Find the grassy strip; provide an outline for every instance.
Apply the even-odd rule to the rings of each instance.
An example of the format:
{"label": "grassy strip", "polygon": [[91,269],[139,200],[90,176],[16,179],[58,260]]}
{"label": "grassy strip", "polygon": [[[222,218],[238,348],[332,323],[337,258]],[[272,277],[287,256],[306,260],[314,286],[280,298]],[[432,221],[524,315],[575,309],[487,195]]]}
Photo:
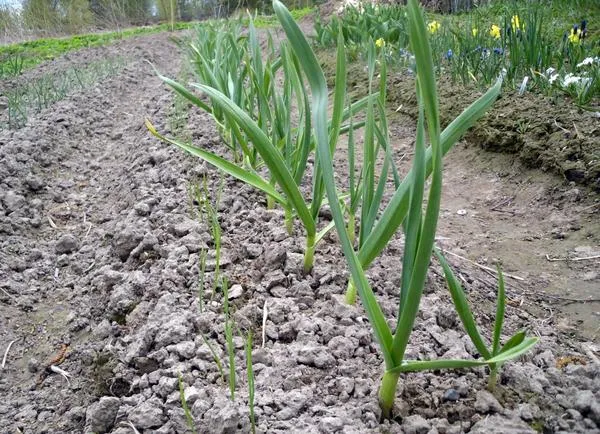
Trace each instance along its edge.
{"label": "grassy strip", "polygon": [[[7,45],[0,48],[0,70],[7,63],[13,61],[14,56],[20,56],[23,61],[23,69],[31,68],[45,61],[50,60],[71,51],[83,48],[94,47],[106,45],[122,39],[144,34],[149,34],[162,32],[170,29],[170,25],[166,24],[159,24],[161,25],[142,27],[136,27],[117,32],[112,32],[76,35],[64,38],[45,38]],[[182,30],[190,28],[196,25],[196,23],[183,23],[176,23],[175,30]]]}
{"label": "grassy strip", "polygon": [[[257,28],[266,28],[275,27],[279,26],[279,22],[275,15],[264,15],[255,17],[253,24]],[[304,8],[291,10],[290,12],[293,18],[297,21],[313,13],[315,9],[312,7],[306,7]]]}

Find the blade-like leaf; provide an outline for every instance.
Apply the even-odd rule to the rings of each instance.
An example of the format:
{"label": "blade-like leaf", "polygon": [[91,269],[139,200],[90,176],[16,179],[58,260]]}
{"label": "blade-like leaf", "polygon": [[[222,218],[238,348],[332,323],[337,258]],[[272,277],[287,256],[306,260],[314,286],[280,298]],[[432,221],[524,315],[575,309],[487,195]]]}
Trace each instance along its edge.
{"label": "blade-like leaf", "polygon": [[335,223],[336,222],[332,221],[330,223],[317,233],[316,237],[315,238],[315,244],[318,244],[321,240],[329,231],[335,227]]}
{"label": "blade-like leaf", "polygon": [[508,340],[502,347],[499,352],[500,353],[504,352],[515,347],[523,342],[526,336],[525,331],[519,331]]}
{"label": "blade-like leaf", "polygon": [[466,297],[462,287],[456,278],[449,265],[439,250],[435,249],[434,251],[443,269],[446,280],[455,308],[464,327],[477,350],[484,358],[488,359],[493,356],[488,349],[477,327]]}
{"label": "blade-like leaf", "polygon": [[[411,169],[397,189],[382,215],[370,234],[361,247],[358,256],[363,267],[368,267],[384,248],[403,222],[409,207],[410,191],[414,175]],[[495,86],[491,88],[481,97],[459,115],[442,133],[440,139],[443,154],[446,154],[463,134],[469,128],[480,118],[481,118],[497,98],[501,90],[502,79],[499,79]],[[431,147],[426,152],[426,176],[429,176],[432,170],[432,162]]]}
{"label": "blade-like leaf", "polygon": [[203,110],[211,114],[213,109],[198,97],[189,91],[186,87],[171,79],[157,72],[158,77],[162,80],[179,94]]}
{"label": "blade-like leaf", "polygon": [[402,311],[407,303],[407,298],[419,241],[422,225],[422,210],[425,185],[425,138],[424,115],[422,104],[419,104],[419,115],[417,125],[417,134],[415,142],[415,150],[413,163],[414,179],[410,202],[410,207],[405,229],[405,245],[402,263],[402,268],[400,294],[400,301],[398,315],[398,325],[402,316]]}
{"label": "blade-like leaf", "polygon": [[437,94],[429,43],[425,31],[425,25],[422,12],[416,0],[409,0],[409,28],[415,56],[425,57],[417,71],[417,96],[421,99],[429,126],[429,135],[432,151],[432,176],[427,205],[423,221],[423,226],[419,240],[407,296],[407,303],[402,309],[402,315],[399,319],[397,329],[393,341],[393,351],[395,363],[400,363],[403,359],[407,344],[415,321],[427,275],[435,238],[440,209],[442,186],[442,150],[440,146]]}
{"label": "blade-like leaf", "polygon": [[440,360],[432,360],[422,361],[404,360],[401,365],[387,371],[390,372],[401,373],[406,372],[415,372],[427,370],[452,369],[459,369],[477,367],[488,365],[488,362],[481,360],[442,359]]}
{"label": "blade-like leaf", "polygon": [[539,338],[533,337],[529,337],[524,339],[521,343],[505,351],[501,352],[496,356],[486,361],[489,364],[494,364],[503,363],[509,360],[514,359],[525,353],[531,349],[537,342]]}
{"label": "blade-like leaf", "polygon": [[389,160],[391,164],[394,183],[396,189],[400,186],[401,182],[400,176],[392,155],[392,152],[390,143],[388,127],[387,123],[385,107],[380,100],[378,103],[378,110],[380,122],[380,126],[376,125],[375,133],[381,146],[383,145],[386,156]]}
{"label": "blade-like leaf", "polygon": [[[373,203],[375,187],[375,178],[374,174],[375,168],[375,145],[374,141],[375,135],[375,125],[374,100],[370,100],[367,105],[367,116],[365,132],[363,142],[363,169],[362,199],[361,220],[359,230],[359,245],[361,245],[368,236],[374,223],[374,219],[370,219],[370,213]],[[368,45],[368,60],[367,64],[368,72],[368,89],[369,95],[372,95],[372,84],[375,66],[375,46],[371,39]]]}
{"label": "blade-like leaf", "polygon": [[[346,58],[342,35],[338,39],[338,45],[336,59],[336,82],[334,92],[333,108],[332,117],[328,123],[329,129],[329,143],[331,152],[333,155],[339,137],[341,124],[343,119],[346,95]],[[322,172],[318,159],[315,164],[315,175],[313,181],[313,199],[312,208],[313,216],[317,216],[321,205],[324,194]]]}
{"label": "blade-like leaf", "polygon": [[153,135],[161,140],[176,146],[197,157],[209,163],[226,173],[262,191],[270,196],[284,207],[288,206],[287,201],[265,180],[255,173],[246,170],[212,153],[179,141],[162,136],[155,128],[149,120],[146,120],[146,127]]}
{"label": "blade-like leaf", "polygon": [[435,148],[439,146],[440,131],[438,98],[433,59],[422,9],[417,6],[417,0],[408,0],[415,3],[407,8],[409,24],[410,46],[414,55],[416,64],[418,80],[418,85],[422,99],[428,126],[429,138],[432,145],[432,154],[435,159]]}
{"label": "blade-like leaf", "polygon": [[498,273],[498,286],[497,305],[495,322],[493,336],[492,351],[492,355],[497,356],[500,345],[500,340],[502,331],[505,312],[505,303],[506,299],[505,292],[505,286],[503,274],[499,266],[497,267]]}
{"label": "blade-like leaf", "polygon": [[346,98],[346,81],[347,77],[346,70],[346,53],[345,53],[343,36],[340,33],[337,44],[338,44],[336,65],[336,79],[334,91],[333,107],[332,116],[329,122],[330,146],[332,154],[336,147],[340,132],[340,129],[343,118]]}
{"label": "blade-like leaf", "polygon": [[246,134],[257,150],[273,176],[283,191],[288,200],[289,204],[294,207],[308,234],[316,234],[316,226],[300,190],[289,171],[279,150],[273,145],[269,139],[256,123],[239,107],[217,90],[205,85],[198,84],[194,84],[199,90],[207,94],[212,98],[213,102],[227,112],[231,117]]}
{"label": "blade-like leaf", "polygon": [[496,357],[486,360],[466,360],[454,359],[423,361],[404,360],[400,365],[388,370],[388,372],[397,373],[422,371],[427,370],[450,369],[458,369],[488,365],[493,365],[503,363],[516,358],[530,350],[537,342],[538,338],[528,338],[519,345],[510,351],[502,352]]}

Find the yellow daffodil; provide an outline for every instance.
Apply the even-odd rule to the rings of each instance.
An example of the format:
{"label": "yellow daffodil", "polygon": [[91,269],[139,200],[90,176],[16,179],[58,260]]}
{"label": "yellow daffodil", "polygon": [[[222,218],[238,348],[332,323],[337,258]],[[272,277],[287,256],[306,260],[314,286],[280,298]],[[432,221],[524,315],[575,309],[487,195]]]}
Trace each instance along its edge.
{"label": "yellow daffodil", "polygon": [[476,28],[472,28],[472,33],[473,37],[476,37],[478,33],[478,29]]}
{"label": "yellow daffodil", "polygon": [[581,41],[581,31],[579,28],[573,27],[575,28],[572,28],[568,37],[569,41],[574,44],[582,42]]}
{"label": "yellow daffodil", "polygon": [[385,40],[382,38],[380,38],[375,41],[375,43],[376,47],[381,48],[385,46]]}
{"label": "yellow daffodil", "polygon": [[433,34],[435,33],[440,29],[441,25],[440,23],[436,21],[433,21],[428,23],[428,29],[431,34]]}
{"label": "yellow daffodil", "polygon": [[518,15],[513,15],[511,19],[511,26],[513,30],[520,29],[521,27],[519,17]]}
{"label": "yellow daffodil", "polygon": [[500,39],[501,35],[499,26],[495,24],[493,24],[490,29],[489,34],[495,39]]}

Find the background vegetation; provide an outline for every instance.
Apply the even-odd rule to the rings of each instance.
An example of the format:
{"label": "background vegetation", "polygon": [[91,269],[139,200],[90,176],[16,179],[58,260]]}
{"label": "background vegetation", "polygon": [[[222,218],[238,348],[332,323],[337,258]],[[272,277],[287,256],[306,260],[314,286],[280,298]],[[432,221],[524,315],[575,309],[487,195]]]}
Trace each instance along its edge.
{"label": "background vegetation", "polygon": [[[434,64],[438,73],[447,73],[453,81],[485,87],[491,85],[501,73],[506,74],[505,84],[521,92],[532,90],[548,95],[567,94],[581,107],[596,107],[600,91],[600,35],[596,25],[600,20],[600,3],[562,0],[536,0],[527,2],[511,1],[494,1],[481,5],[466,13],[448,15],[432,12],[427,15],[428,29],[432,46]],[[414,57],[409,47],[407,8],[399,4],[375,6],[365,3],[348,5],[343,12],[326,20],[316,19],[316,44],[323,47],[334,47],[341,32],[352,58],[365,57],[366,50],[371,41],[375,41],[378,49],[384,56],[388,64],[401,67],[413,65]]]}
{"label": "background vegetation", "polygon": [[[106,29],[117,30],[127,27],[153,24],[166,21],[193,21],[208,18],[216,18],[228,16],[236,9],[248,9],[264,13],[272,13],[270,2],[263,0],[4,0],[0,0],[0,42],[5,43],[40,37],[56,36],[94,31]],[[313,4],[308,0],[295,0],[287,2],[294,8]]]}

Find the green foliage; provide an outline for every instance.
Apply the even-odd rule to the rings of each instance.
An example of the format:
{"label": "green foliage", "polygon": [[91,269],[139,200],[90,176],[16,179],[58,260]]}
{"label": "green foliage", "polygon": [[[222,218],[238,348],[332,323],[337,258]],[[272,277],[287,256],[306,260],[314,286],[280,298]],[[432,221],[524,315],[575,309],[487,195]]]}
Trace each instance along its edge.
{"label": "green foliage", "polygon": [[[493,333],[490,346],[486,345],[479,331],[472,314],[463,288],[445,259],[442,253],[436,249],[435,253],[444,271],[445,278],[458,314],[464,327],[477,350],[485,359],[492,359],[520,347],[530,347],[535,343],[535,339],[531,338],[527,338],[524,331],[519,331],[506,341],[503,346],[499,345],[503,329],[506,305],[505,287],[503,274],[498,266],[498,288],[497,303]],[[488,387],[490,390],[494,390],[497,380],[497,374],[502,362],[489,364],[490,370],[490,377]]]}
{"label": "green foliage", "polygon": [[217,366],[218,371],[222,381],[225,382],[225,374],[223,366],[223,364],[216,350],[215,349],[205,336],[204,334],[201,334],[202,339],[209,349],[209,351],[210,351],[216,366]]}
{"label": "green foliage", "polygon": [[23,56],[19,54],[14,54],[10,55],[6,55],[4,60],[0,64],[0,79],[6,77],[15,77],[19,76],[22,72],[24,63]]}
{"label": "green foliage", "polygon": [[[444,16],[431,15],[428,19],[428,24],[435,68],[440,73],[449,73],[453,79],[466,84],[474,81],[483,86],[490,86],[502,71],[507,71],[504,83],[518,89],[526,76],[528,81],[526,89],[551,94],[558,92],[570,94],[578,104],[583,105],[597,101],[600,96],[594,72],[581,71],[576,66],[585,59],[600,56],[600,33],[593,30],[600,17],[600,9],[591,7],[589,2],[576,2],[569,8],[564,0],[551,0],[543,2],[496,2],[489,6],[478,8],[467,14]],[[342,32],[346,44],[352,51],[366,53],[369,36],[378,41],[381,53],[388,64],[412,67],[412,54],[408,49],[406,8],[402,6],[365,6],[347,8],[339,18],[333,17],[327,24],[317,19],[315,42],[322,47],[334,45],[338,33]],[[569,72],[581,78],[578,86],[561,86],[562,79],[549,86],[549,67],[562,78]],[[570,35],[574,32],[583,36],[575,38]],[[586,32],[580,32],[585,20]]]}
{"label": "green foliage", "polygon": [[382,6],[366,3],[359,8],[348,7],[340,17],[333,15],[328,23],[325,23],[318,17],[315,24],[316,35],[315,40],[320,46],[330,46],[335,45],[338,38],[338,33],[342,32],[346,46],[367,44],[370,39],[374,40],[383,39],[386,43],[404,47],[408,46],[407,17],[405,7],[396,5]]}
{"label": "green foliage", "polygon": [[74,67],[60,72],[46,74],[18,85],[6,92],[8,107],[8,128],[14,129],[21,128],[27,121],[29,114],[37,113],[62,99],[75,90],[82,90],[104,79],[121,71],[126,64],[125,58],[115,57],[93,62],[81,67]]}
{"label": "green foliage", "polygon": [[236,376],[235,359],[235,346],[233,342],[233,319],[232,321],[229,305],[229,291],[228,293],[229,286],[226,278],[222,278],[223,302],[223,311],[225,318],[225,338],[228,357],[228,362],[229,372],[228,379],[230,394],[230,398],[233,402],[235,399]]}
{"label": "green foliage", "polygon": [[[255,28],[267,28],[274,27],[280,25],[275,15],[266,15],[256,15],[253,20]],[[290,11],[295,20],[299,20],[311,14],[315,11],[314,7],[302,7],[304,8],[294,9]]]}
{"label": "green foliage", "polygon": [[193,434],[197,433],[195,426],[194,420],[188,405],[186,401],[185,396],[184,385],[182,376],[179,373],[178,378],[178,384],[180,397],[180,401],[182,406],[188,427]]}
{"label": "green foliage", "polygon": [[[309,156],[315,147],[311,129],[311,115],[309,101],[301,72],[301,59],[283,43],[278,54],[270,37],[265,54],[261,50],[252,19],[247,36],[240,36],[240,20],[234,22],[209,24],[199,28],[197,36],[190,45],[190,55],[199,83],[192,85],[210,98],[206,104],[183,85],[165,77],[161,78],[178,93],[202,109],[212,114],[231,153],[232,161],[210,152],[158,134],[151,123],[147,124],[150,131],[158,137],[208,162],[228,174],[259,189],[284,209],[288,231],[293,231],[293,218],[297,216],[306,231],[305,271],[311,271],[316,244],[332,226],[327,226],[318,233],[319,213],[324,197],[320,169],[311,175],[306,170]],[[330,131],[333,148],[342,129],[341,122],[349,117],[351,112],[365,106],[366,100],[358,102],[353,108],[343,110],[343,99],[334,113]],[[314,189],[311,200],[306,200],[301,190],[301,183],[308,177]],[[274,78],[283,73],[283,86],[279,87]],[[260,171],[264,166],[268,171],[268,179]],[[345,92],[345,83],[339,83],[340,88]],[[292,116],[293,110],[297,110],[297,116]]]}
{"label": "green foliage", "polygon": [[248,332],[245,343],[246,364],[247,372],[248,396],[249,416],[251,427],[251,433],[254,434],[256,431],[255,410],[254,405],[255,407],[255,394],[254,373],[252,359],[252,344],[253,340],[252,336],[252,332]]}

